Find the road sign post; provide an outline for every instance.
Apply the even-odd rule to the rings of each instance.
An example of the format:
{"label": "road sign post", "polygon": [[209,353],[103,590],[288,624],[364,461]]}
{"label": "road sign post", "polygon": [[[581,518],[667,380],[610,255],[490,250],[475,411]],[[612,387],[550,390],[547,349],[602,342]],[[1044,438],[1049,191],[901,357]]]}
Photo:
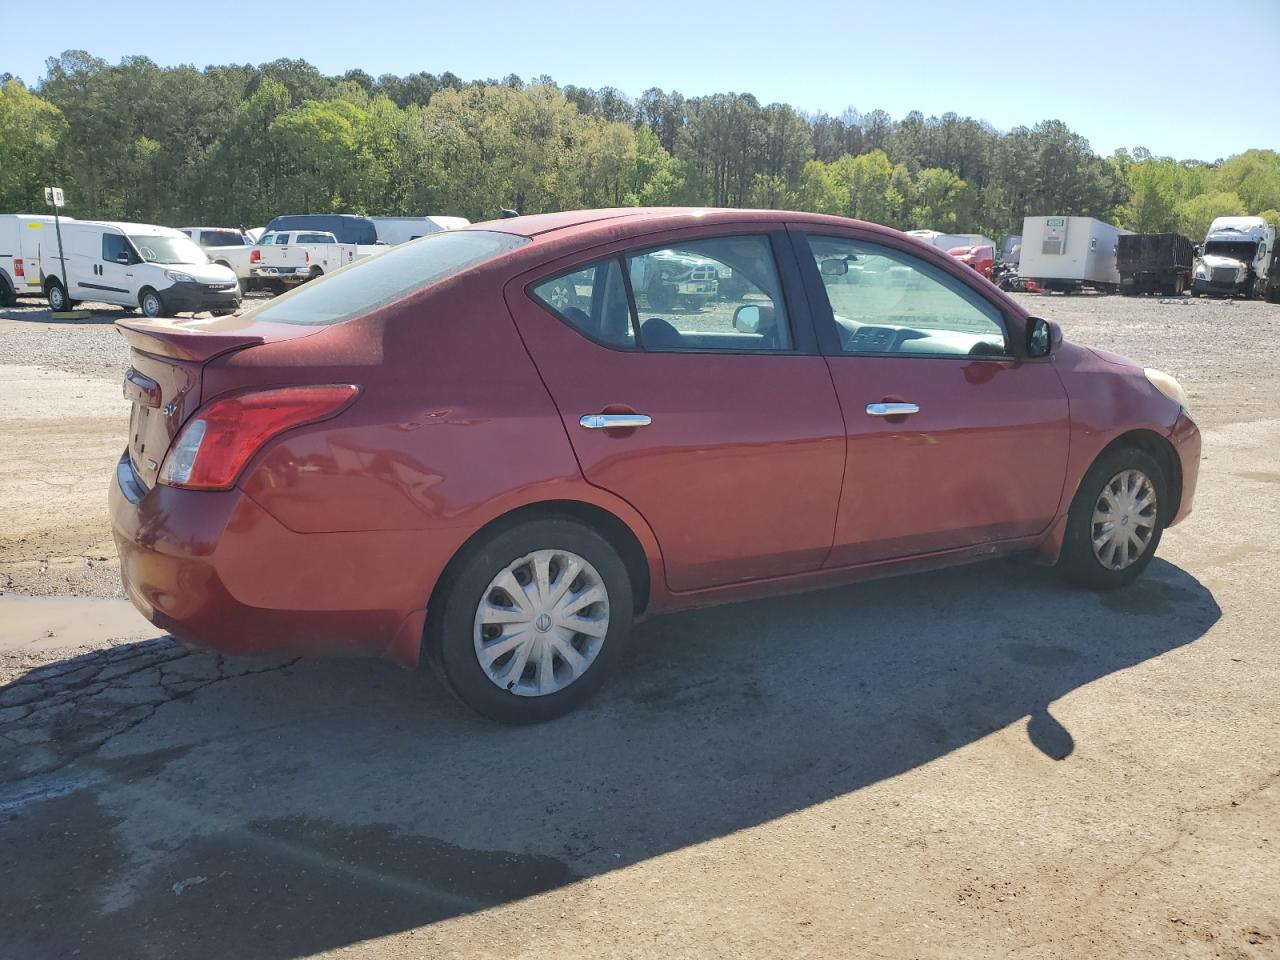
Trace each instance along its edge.
{"label": "road sign post", "polygon": [[47,204],[53,207],[55,220],[55,229],[59,250],[59,258],[61,266],[61,275],[60,280],[64,293],[64,311],[70,309],[69,284],[65,263],[65,257],[60,230],[60,222],[59,211],[64,202],[64,194],[61,187],[45,187],[45,199]]}

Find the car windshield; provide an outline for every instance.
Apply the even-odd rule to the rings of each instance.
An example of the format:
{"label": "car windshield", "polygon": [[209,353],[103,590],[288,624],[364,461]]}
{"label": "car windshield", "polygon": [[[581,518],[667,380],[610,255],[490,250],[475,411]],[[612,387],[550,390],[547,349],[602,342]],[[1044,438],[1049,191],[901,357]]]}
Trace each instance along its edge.
{"label": "car windshield", "polygon": [[248,312],[253,319],[272,322],[314,325],[335,324],[367,313],[530,242],[527,238],[495,231],[463,230],[434,234],[358,261],[290,292]]}
{"label": "car windshield", "polygon": [[1204,248],[1204,253],[1232,258],[1247,262],[1251,261],[1257,253],[1257,243],[1253,241],[1242,241],[1212,240],[1205,243]]}
{"label": "car windshield", "polygon": [[210,262],[202,249],[186,236],[148,235],[129,235],[130,241],[145,261],[162,264],[200,264]]}

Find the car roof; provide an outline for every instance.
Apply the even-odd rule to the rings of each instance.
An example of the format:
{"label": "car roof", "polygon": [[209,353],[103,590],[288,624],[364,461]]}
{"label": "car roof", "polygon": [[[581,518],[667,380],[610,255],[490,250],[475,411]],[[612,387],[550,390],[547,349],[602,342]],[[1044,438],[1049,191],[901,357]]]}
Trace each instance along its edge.
{"label": "car roof", "polygon": [[873,231],[895,234],[899,232],[881,226],[847,218],[788,210],[690,207],[632,207],[583,210],[528,215],[499,219],[473,224],[467,228],[502,232],[532,238],[544,238],[554,234],[555,240],[570,236],[586,238],[589,234],[606,233],[616,236],[649,233],[699,224],[758,222],[765,223],[798,222],[848,227],[853,225]]}

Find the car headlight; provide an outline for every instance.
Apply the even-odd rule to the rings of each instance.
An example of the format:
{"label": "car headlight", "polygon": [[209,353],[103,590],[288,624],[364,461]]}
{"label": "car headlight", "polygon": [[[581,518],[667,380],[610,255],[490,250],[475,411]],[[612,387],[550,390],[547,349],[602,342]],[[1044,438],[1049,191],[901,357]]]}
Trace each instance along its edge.
{"label": "car headlight", "polygon": [[1203,264],[1198,264],[1195,268],[1194,275],[1196,278],[1205,279],[1209,278],[1209,268]]}
{"label": "car headlight", "polygon": [[1165,396],[1179,404],[1185,411],[1189,409],[1187,394],[1175,378],[1168,374],[1152,368],[1144,368],[1144,372],[1149,382]]}
{"label": "car headlight", "polygon": [[166,270],[164,274],[166,278],[170,279],[174,282],[185,282],[190,283],[195,282],[194,278],[188,274],[178,271],[170,271]]}

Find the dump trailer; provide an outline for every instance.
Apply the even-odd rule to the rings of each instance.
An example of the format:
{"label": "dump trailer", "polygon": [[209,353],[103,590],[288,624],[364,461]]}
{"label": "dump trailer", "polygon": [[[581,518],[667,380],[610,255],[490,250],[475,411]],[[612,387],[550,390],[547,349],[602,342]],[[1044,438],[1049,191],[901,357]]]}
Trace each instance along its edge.
{"label": "dump trailer", "polygon": [[1089,217],[1049,216],[1024,217],[1019,272],[1022,278],[1033,281],[1040,289],[1070,293],[1088,287],[1112,293],[1119,289],[1120,281],[1116,257],[1119,237],[1131,232]]}
{"label": "dump trailer", "polygon": [[1117,238],[1117,267],[1120,278],[1120,292],[1127,295],[1145,294],[1162,294],[1168,296],[1180,296],[1190,285],[1195,252],[1193,243],[1183,235],[1172,233],[1154,233],[1150,234],[1123,234]]}

